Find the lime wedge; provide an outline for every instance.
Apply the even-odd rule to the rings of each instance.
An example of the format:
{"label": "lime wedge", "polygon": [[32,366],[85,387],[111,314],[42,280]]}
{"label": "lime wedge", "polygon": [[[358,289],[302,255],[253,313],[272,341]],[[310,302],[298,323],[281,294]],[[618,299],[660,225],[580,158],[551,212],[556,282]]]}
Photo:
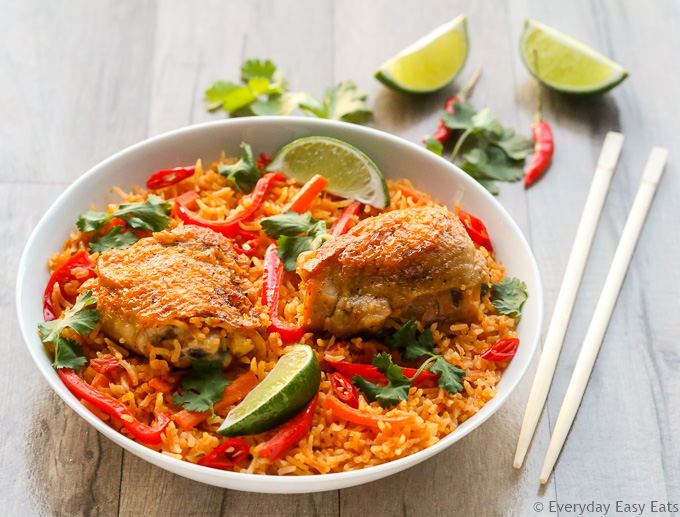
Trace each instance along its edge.
{"label": "lime wedge", "polygon": [[265,169],[279,172],[301,183],[306,182],[316,174],[320,174],[329,181],[325,190],[332,194],[347,198],[351,198],[378,208],[386,208],[389,204],[389,196],[385,180],[373,161],[350,144],[332,138],[319,136],[299,139],[283,147]]}
{"label": "lime wedge", "polygon": [[628,73],[623,67],[576,40],[549,27],[530,19],[525,21],[525,26],[520,39],[520,52],[525,65],[531,73],[544,85],[561,92],[577,94],[591,94],[604,92],[614,87],[626,78]]}
{"label": "lime wedge", "polygon": [[389,88],[408,93],[428,93],[441,89],[454,79],[464,65],[467,57],[469,44],[467,30],[467,24],[465,15],[460,15],[449,23],[442,25],[414,43],[383,64],[375,74],[376,78]]}
{"label": "lime wedge", "polygon": [[239,436],[259,434],[272,429],[288,421],[301,411],[312,399],[318,391],[320,383],[320,367],[314,351],[308,345],[295,345],[294,349],[281,357],[269,374],[244,399],[240,404],[230,411],[218,432],[225,436]]}

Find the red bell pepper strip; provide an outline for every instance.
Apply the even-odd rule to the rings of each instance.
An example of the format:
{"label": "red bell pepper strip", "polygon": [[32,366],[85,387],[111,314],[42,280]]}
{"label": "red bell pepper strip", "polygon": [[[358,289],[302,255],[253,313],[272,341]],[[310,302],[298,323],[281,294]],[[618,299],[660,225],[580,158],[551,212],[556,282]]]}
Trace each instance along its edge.
{"label": "red bell pepper strip", "polygon": [[356,389],[348,379],[338,372],[335,372],[330,375],[330,380],[331,386],[334,392],[339,399],[347,404],[354,409],[358,409],[358,397]]}
{"label": "red bell pepper strip", "polygon": [[138,441],[153,445],[161,444],[161,437],[171,420],[171,413],[156,413],[156,424],[148,426],[136,420],[131,411],[121,402],[109,396],[94,389],[78,376],[74,370],[69,368],[57,369],[59,377],[73,395],[88,402],[98,409],[108,414],[120,422]]}
{"label": "red bell pepper strip", "polygon": [[301,214],[309,210],[311,203],[317,196],[328,184],[328,180],[319,174],[316,174],[309,180],[305,184],[298,192],[290,203],[285,207],[283,211],[293,211]]}
{"label": "red bell pepper strip", "polygon": [[250,447],[244,440],[237,438],[233,438],[226,441],[203,458],[197,462],[199,465],[222,470],[226,470],[236,465],[248,457],[250,451]]}
{"label": "red bell pepper strip", "polygon": [[162,170],[152,175],[146,184],[146,187],[153,190],[165,188],[192,176],[195,172],[196,168],[195,166],[190,166],[188,167],[178,167],[168,170]]}
{"label": "red bell pepper strip", "polygon": [[213,221],[202,218],[191,212],[179,197],[176,199],[175,212],[178,218],[188,225],[195,225],[209,228],[227,237],[233,237],[240,228],[240,223],[245,221],[252,217],[262,203],[267,192],[270,188],[274,181],[281,181],[285,179],[283,175],[278,173],[268,173],[261,177],[254,189],[251,195],[252,203],[238,215],[223,221]]}
{"label": "red bell pepper strip", "polygon": [[466,212],[459,210],[458,217],[465,228],[472,241],[480,246],[484,246],[489,252],[493,252],[493,249],[488,232],[482,221]]}
{"label": "red bell pepper strip", "polygon": [[[384,380],[386,376],[378,371],[377,367],[371,365],[351,363],[343,361],[337,362],[329,362],[331,366],[347,378],[351,378],[356,375],[368,380]],[[428,381],[434,381],[438,380],[440,376],[425,370],[418,375],[418,377],[414,380],[423,382]],[[417,373],[417,369],[409,368],[402,368],[402,373],[411,379]]]}
{"label": "red bell pepper strip", "polygon": [[398,425],[406,423],[411,417],[408,415],[396,417],[386,417],[381,415],[377,415],[356,409],[352,408],[335,397],[328,395],[323,403],[323,407],[331,411],[335,416],[356,424],[372,427],[379,427],[380,422],[389,423],[393,425]]}
{"label": "red bell pepper strip", "polygon": [[358,214],[362,205],[359,201],[354,201],[344,209],[339,218],[334,222],[329,231],[329,234],[334,237],[337,237],[347,232],[349,228],[348,228],[354,216]]}
{"label": "red bell pepper strip", "polygon": [[281,321],[278,316],[278,307],[280,286],[284,268],[282,262],[277,255],[277,248],[275,243],[271,243],[264,256],[262,302],[269,310],[271,324],[267,329],[267,333],[278,332],[283,342],[288,343],[298,341],[305,332],[301,326]]}
{"label": "red bell pepper strip", "polygon": [[500,340],[480,356],[480,357],[487,360],[496,362],[511,358],[515,355],[519,345],[519,339],[513,338]]}
{"label": "red bell pepper strip", "polygon": [[293,419],[286,423],[276,435],[265,443],[260,450],[260,456],[267,458],[271,461],[275,461],[291,448],[298,444],[308,433],[311,427],[315,410],[317,405],[318,393],[307,406],[297,415]]}
{"label": "red bell pepper strip", "polygon": [[109,354],[107,354],[95,359],[90,360],[90,366],[97,372],[101,374],[107,373],[113,370],[118,366],[119,362],[117,358]]}
{"label": "red bell pepper strip", "polygon": [[[69,259],[52,273],[45,290],[44,297],[43,317],[45,321],[51,321],[57,318],[56,313],[52,298],[55,283],[59,283],[60,288],[63,296],[71,303],[75,302],[76,296],[70,295],[66,295],[63,290],[64,285],[76,281],[82,282],[96,275],[94,271],[95,265],[86,251],[80,251]],[[73,274],[73,270],[77,268],[84,268],[89,271],[85,277],[77,279]]]}

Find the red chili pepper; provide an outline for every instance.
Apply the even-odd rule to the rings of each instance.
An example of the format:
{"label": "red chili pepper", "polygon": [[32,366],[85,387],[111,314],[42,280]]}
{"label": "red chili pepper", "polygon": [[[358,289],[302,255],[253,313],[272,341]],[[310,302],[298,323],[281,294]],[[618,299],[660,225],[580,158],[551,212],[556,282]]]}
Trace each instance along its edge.
{"label": "red chili pepper", "polygon": [[156,423],[152,426],[148,426],[136,420],[132,412],[121,402],[94,389],[78,376],[74,369],[63,368],[56,370],[59,376],[69,390],[78,398],[86,401],[117,420],[138,440],[147,444],[156,445],[162,442],[161,437],[171,420],[171,413],[156,413]]}
{"label": "red chili pepper", "polygon": [[274,181],[281,181],[285,179],[283,175],[279,173],[269,173],[262,176],[256,185],[251,195],[252,203],[238,215],[232,218],[222,221],[213,221],[202,218],[191,212],[180,198],[176,198],[175,212],[178,218],[188,225],[196,225],[209,228],[228,237],[234,236],[240,228],[239,224],[249,219],[258,209],[262,203],[267,192]]}
{"label": "red chili pepper", "polygon": [[[481,69],[477,69],[468,83],[459,93],[449,98],[445,104],[444,111],[452,115],[455,115],[454,102],[464,102],[481,74]],[[443,144],[449,137],[453,131],[451,128],[446,127],[444,120],[440,119],[436,130],[432,136]],[[425,137],[422,142],[425,143],[426,139]]]}
{"label": "red chili pepper", "polygon": [[[235,232],[233,237],[234,239],[233,249],[238,253],[244,254],[251,257],[257,252],[261,239],[257,233],[244,230],[239,227]],[[237,244],[236,236],[240,238],[242,244]]]}
{"label": "red chili pepper", "polygon": [[263,153],[262,153],[256,161],[256,167],[261,170],[263,170],[272,160],[272,159],[268,157]]}
{"label": "red chili pepper", "polygon": [[[532,132],[535,145],[533,157],[527,168],[524,179],[525,188],[530,186],[537,178],[543,174],[551,163],[554,150],[554,141],[552,131],[550,125],[542,119],[542,88],[539,83],[537,93],[537,109],[534,122],[532,124]],[[535,52],[534,57],[536,61],[536,69],[538,66],[537,56]]]}
{"label": "red chili pepper", "polygon": [[347,404],[354,409],[358,409],[358,397],[356,389],[348,379],[338,372],[334,372],[330,376],[331,387],[339,399]]}
{"label": "red chili pepper", "polygon": [[244,440],[237,438],[233,438],[226,441],[203,458],[197,462],[199,465],[222,470],[226,470],[236,465],[248,457],[250,451],[250,447]]}
{"label": "red chili pepper", "polygon": [[515,355],[519,345],[519,339],[515,338],[508,339],[504,339],[500,340],[480,356],[482,358],[491,361],[501,361],[512,357]]}
{"label": "red chili pepper", "polygon": [[[370,365],[351,363],[343,361],[337,362],[329,362],[331,366],[347,378],[351,378],[356,375],[368,380],[380,380],[385,379],[385,375],[379,372],[377,367]],[[414,380],[423,382],[428,381],[434,381],[438,380],[440,376],[425,370],[418,375],[418,377]],[[411,379],[417,373],[417,369],[409,368],[402,368],[402,373]]]}
{"label": "red chili pepper", "polygon": [[459,210],[458,217],[465,228],[472,241],[480,246],[484,246],[489,252],[493,252],[493,249],[488,232],[482,221],[466,212]]}
{"label": "red chili pepper", "polygon": [[[75,302],[76,296],[64,293],[63,287],[67,284],[77,280],[82,283],[89,278],[96,276],[94,271],[95,265],[86,251],[81,251],[71,257],[62,265],[55,270],[52,274],[45,289],[44,298],[43,316],[45,321],[51,321],[57,318],[56,313],[52,298],[55,283],[59,283],[62,295],[71,303]],[[76,279],[72,271],[77,268],[84,268],[88,270],[87,275],[82,278]]]}
{"label": "red chili pepper", "polygon": [[168,170],[162,170],[152,175],[146,184],[146,188],[155,190],[168,187],[192,176],[195,172],[196,166],[191,166],[189,167],[178,167]]}
{"label": "red chili pepper", "polygon": [[95,359],[90,360],[90,366],[97,372],[101,374],[107,373],[113,370],[118,366],[119,362],[117,358],[109,354],[107,354]]}
{"label": "red chili pepper", "polygon": [[282,456],[288,450],[299,443],[307,434],[311,427],[315,410],[317,405],[318,393],[305,408],[305,409],[284,425],[280,431],[272,438],[265,443],[260,450],[260,456],[264,457],[272,461],[274,461]]}
{"label": "red chili pepper", "polygon": [[301,326],[281,321],[278,316],[278,307],[280,286],[283,274],[283,264],[277,255],[277,251],[276,244],[272,242],[266,251],[264,259],[263,276],[262,304],[266,306],[269,310],[271,324],[267,329],[267,333],[278,332],[283,342],[288,343],[298,341],[305,332]]}
{"label": "red chili pepper", "polygon": [[329,234],[334,237],[342,235],[348,231],[348,227],[353,217],[359,213],[362,205],[359,201],[354,201],[344,209],[339,218],[334,222],[329,231]]}

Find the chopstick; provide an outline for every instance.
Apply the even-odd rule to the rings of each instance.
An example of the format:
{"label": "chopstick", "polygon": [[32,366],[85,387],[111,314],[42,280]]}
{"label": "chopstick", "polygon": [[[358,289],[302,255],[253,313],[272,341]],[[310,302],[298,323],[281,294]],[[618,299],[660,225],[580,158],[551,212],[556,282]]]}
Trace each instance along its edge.
{"label": "chopstick", "polygon": [[579,407],[618,297],[623,282],[660,179],[663,173],[668,154],[666,149],[654,147],[647,162],[632,208],[626,222],[599,300],[576,363],[552,436],[540,476],[540,483],[545,484],[556,462]]}
{"label": "chopstick", "polygon": [[557,299],[551,322],[546,337],[536,375],[528,401],[514,460],[514,468],[520,468],[525,457],[546,400],[554,374],[561,349],[597,226],[622,147],[624,138],[622,134],[610,131],[606,136],[582,215]]}

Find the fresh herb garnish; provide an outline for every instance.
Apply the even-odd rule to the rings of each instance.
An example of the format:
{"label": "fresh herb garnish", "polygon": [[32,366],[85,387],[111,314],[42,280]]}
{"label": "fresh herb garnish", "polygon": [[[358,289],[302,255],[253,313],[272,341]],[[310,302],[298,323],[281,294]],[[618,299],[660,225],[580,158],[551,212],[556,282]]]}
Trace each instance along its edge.
{"label": "fresh herb garnish", "polygon": [[[455,160],[464,149],[461,168],[486,188],[493,194],[499,194],[495,181],[516,181],[522,178],[524,174],[523,167],[525,158],[534,148],[533,141],[515,133],[513,129],[503,127],[487,107],[478,111],[468,102],[453,102],[454,115],[446,112],[441,112],[441,118],[449,129],[459,130],[463,131],[456,143],[451,156],[451,161]],[[437,152],[437,148],[432,145],[433,152]]]}
{"label": "fresh herb garnish", "polygon": [[190,411],[205,411],[210,410],[212,415],[215,416],[213,405],[221,400],[224,394],[224,389],[230,382],[222,375],[223,365],[221,361],[212,361],[204,359],[198,359],[193,361],[189,370],[182,380],[182,385],[183,391],[172,399],[176,405],[181,405],[186,409]]}
{"label": "fresh herb garnish", "polygon": [[327,230],[326,222],[315,219],[310,213],[300,214],[292,211],[288,211],[283,214],[266,218],[259,223],[266,234],[277,241],[277,254],[283,263],[285,271],[295,271],[298,255],[303,252],[318,249],[323,244]]}
{"label": "fresh herb garnish", "polygon": [[243,153],[237,162],[231,165],[220,165],[218,171],[221,175],[225,176],[228,182],[232,182],[238,191],[249,193],[252,191],[260,178],[261,172],[256,165],[250,145],[242,141],[241,146]]}
{"label": "fresh herb garnish", "polygon": [[371,115],[371,111],[365,103],[367,95],[351,81],[346,81],[326,90],[323,102],[319,101],[307,92],[291,92],[287,90],[288,83],[270,60],[263,61],[255,59],[246,61],[241,68],[242,85],[229,81],[217,81],[211,84],[205,93],[205,107],[211,111],[222,108],[233,116],[248,115],[287,115],[297,108],[321,118],[357,122]]}
{"label": "fresh herb garnish", "polygon": [[493,283],[491,288],[492,304],[501,314],[511,315],[518,320],[521,316],[521,309],[528,297],[528,293],[526,284],[518,278],[504,278],[501,282]]}
{"label": "fresh herb garnish", "polygon": [[425,143],[427,150],[431,151],[441,157],[443,153],[443,144],[437,139],[433,135],[428,135],[425,139]]}
{"label": "fresh herb garnish", "polygon": [[387,408],[398,404],[400,400],[407,400],[409,390],[412,380],[403,374],[402,368],[393,363],[391,356],[387,352],[383,352],[374,356],[372,364],[377,367],[378,371],[384,374],[388,381],[387,386],[379,386],[369,381],[358,375],[355,375],[352,380],[354,385],[364,393],[371,402],[378,401],[383,408]]}
{"label": "fresh herb garnish", "polygon": [[65,328],[70,328],[75,332],[81,335],[88,333],[96,326],[99,319],[99,312],[91,306],[96,303],[96,299],[92,295],[92,291],[86,290],[79,294],[73,307],[64,312],[60,318],[47,322],[38,325],[42,343],[50,342],[54,345],[55,358],[52,365],[54,369],[65,368],[78,368],[88,362],[82,353],[82,347],[74,340],[60,337]]}
{"label": "fresh herb garnish", "polygon": [[[90,243],[90,250],[102,252],[112,248],[125,249],[138,240],[136,236],[130,232],[124,233],[123,226],[115,226],[103,236],[98,235],[107,224],[115,219],[122,219],[125,229],[142,230],[148,230],[156,232],[169,228],[169,220],[170,204],[159,197],[154,195],[149,195],[146,201],[134,203],[121,204],[118,210],[114,211],[112,214],[90,210],[81,213],[77,222],[77,227],[84,233],[93,232],[93,237]],[[112,232],[114,234],[106,239],[103,238]]]}

